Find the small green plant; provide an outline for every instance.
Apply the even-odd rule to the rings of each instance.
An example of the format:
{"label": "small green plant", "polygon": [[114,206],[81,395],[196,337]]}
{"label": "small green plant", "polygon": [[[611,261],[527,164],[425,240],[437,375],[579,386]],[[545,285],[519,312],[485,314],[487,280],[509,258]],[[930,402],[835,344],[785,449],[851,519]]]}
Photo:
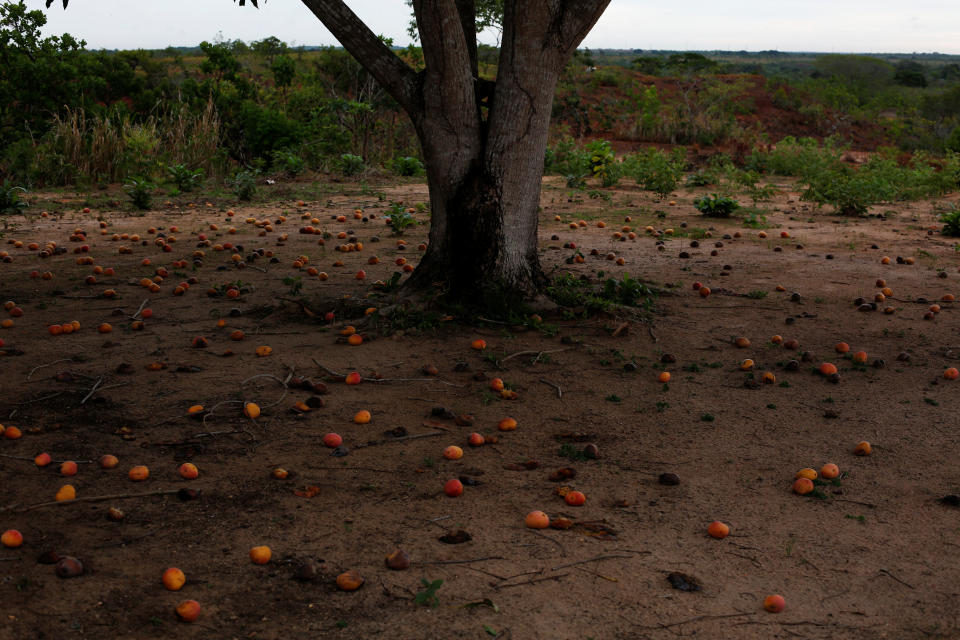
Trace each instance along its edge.
{"label": "small green plant", "polygon": [[354,154],[344,153],[338,159],[336,163],[337,169],[345,176],[353,176],[359,174],[365,169],[365,164],[362,157]]}
{"label": "small green plant", "polygon": [[303,285],[302,281],[302,277],[298,276],[294,277],[292,276],[288,276],[283,279],[283,284],[291,288],[289,290],[290,295],[294,296],[298,296],[300,293]]}
{"label": "small green plant", "polygon": [[394,158],[392,162],[392,169],[397,175],[404,176],[418,176],[423,174],[425,169],[423,164],[418,158],[407,156]]}
{"label": "small green plant", "polygon": [[422,578],[421,582],[423,589],[416,594],[414,598],[414,603],[424,606],[437,607],[439,604],[439,600],[436,594],[445,581],[441,579],[430,581]]}
{"label": "small green plant", "polygon": [[664,412],[670,406],[668,402],[661,401],[657,401],[655,405],[657,412],[660,413]]}
{"label": "small green plant", "polygon": [[755,210],[745,210],[743,218],[743,226],[748,228],[759,229],[767,228],[767,219],[765,215],[754,209]]}
{"label": "small green plant", "polygon": [[416,225],[416,221],[411,214],[403,204],[399,202],[393,202],[387,211],[389,224],[395,235],[403,235],[406,229]]}
{"label": "small green plant", "polygon": [[150,209],[152,204],[152,193],[155,186],[145,178],[132,178],[123,187],[134,206],[138,209],[143,210]]}
{"label": "small green plant", "polygon": [[739,203],[735,200],[727,196],[719,196],[716,194],[709,194],[695,199],[693,203],[696,209],[706,216],[720,218],[729,218],[733,212],[740,207]]}
{"label": "small green plant", "polygon": [[610,143],[605,140],[594,140],[587,145],[587,149],[590,159],[590,167],[592,175],[600,180],[602,186],[607,187],[614,186],[619,180],[621,172],[619,163],[617,161]]}
{"label": "small green plant", "polygon": [[257,192],[257,180],[258,172],[254,169],[245,169],[237,172],[233,179],[228,182],[228,186],[231,187],[237,198],[242,201],[251,201]]}
{"label": "small green plant", "polygon": [[176,186],[179,191],[184,192],[188,192],[201,183],[204,175],[202,169],[191,170],[186,164],[181,163],[176,165],[166,167],[167,173],[170,179]]}
{"label": "small green plant", "polygon": [[606,401],[614,403],[618,403],[622,402],[622,398],[615,394],[609,394],[605,399]]}
{"label": "small green plant", "polygon": [[960,206],[953,205],[951,209],[940,214],[939,220],[943,225],[941,231],[942,235],[953,237],[960,237]]}
{"label": "small green plant", "polygon": [[0,214],[9,213],[18,213],[27,207],[27,203],[22,200],[20,196],[21,193],[26,193],[26,189],[21,186],[15,186],[4,178],[0,191]]}
{"label": "small green plant", "polygon": [[747,293],[745,297],[752,299],[761,299],[765,298],[768,294],[768,292],[763,290],[754,290]]}
{"label": "small green plant", "polygon": [[272,167],[276,170],[282,172],[285,176],[294,177],[302,173],[306,168],[306,164],[303,158],[299,155],[288,149],[276,150],[272,152]]}
{"label": "small green plant", "polygon": [[709,413],[705,413],[701,415],[701,421],[706,422],[712,422],[715,420],[715,416]]}

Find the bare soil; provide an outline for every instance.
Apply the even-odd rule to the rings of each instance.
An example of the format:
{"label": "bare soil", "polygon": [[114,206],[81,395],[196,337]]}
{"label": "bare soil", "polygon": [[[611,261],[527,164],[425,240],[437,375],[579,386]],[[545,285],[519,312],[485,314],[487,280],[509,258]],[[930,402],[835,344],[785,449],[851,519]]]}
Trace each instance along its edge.
{"label": "bare soil", "polygon": [[[39,203],[51,216],[6,217],[11,263],[0,263],[0,298],[14,300],[25,313],[0,334],[0,422],[24,430],[20,440],[0,439],[0,530],[21,530],[24,546],[0,550],[0,638],[668,638],[695,635],[723,638],[960,638],[960,510],[940,499],[960,492],[957,461],[960,382],[943,379],[945,368],[960,365],[957,308],[947,301],[932,321],[923,319],[931,303],[959,290],[957,241],[938,234],[933,202],[876,207],[868,218],[845,219],[800,202],[788,183],[770,207],[764,239],[737,219],[704,219],[691,204],[700,191],[679,191],[670,204],[626,184],[594,200],[549,178],[543,190],[542,263],[553,277],[565,271],[594,280],[630,274],[662,289],[649,314],[619,308],[589,317],[559,311],[543,314],[543,327],[406,314],[391,332],[360,324],[364,344],[351,347],[340,333],[348,301],[380,308],[370,283],[389,279],[400,256],[415,264],[427,226],[409,229],[403,250],[382,223],[388,200],[427,201],[423,184],[378,184],[385,200],[355,186],[297,205],[296,185],[256,206],[184,201],[139,215],[117,208],[82,214],[79,197],[51,194]],[[230,252],[205,247],[202,267],[172,268],[174,259],[191,261],[200,235],[241,246],[243,259],[259,248],[276,253],[235,267]],[[795,472],[833,462],[843,475],[805,498],[790,492]],[[92,266],[76,264],[74,228],[86,229],[90,257],[117,274],[86,286]],[[291,374],[327,384],[322,406],[301,414],[292,408],[316,392],[284,387]],[[82,559],[85,574],[64,580],[38,559],[49,551]],[[528,530],[523,516],[536,509],[574,521],[570,529]],[[72,479],[32,463],[39,452],[81,464]],[[873,312],[858,311],[853,299],[873,300],[879,277],[895,292]],[[184,599],[196,599],[204,609],[194,623],[178,623],[173,608]],[[355,592],[338,591],[333,579],[353,568],[367,581]],[[164,590],[160,573],[175,565],[188,579],[179,593]],[[68,481],[81,500],[36,509]],[[196,489],[198,498],[140,494],[92,502],[85,498],[182,489]],[[389,570],[383,559],[399,546],[412,557],[409,570]],[[338,232],[355,232],[363,251],[334,252]],[[163,265],[171,272],[155,295],[138,284]],[[556,491],[563,484],[586,493],[585,506],[569,507]],[[290,266],[300,254],[331,277],[324,282]],[[701,591],[677,591],[666,578],[675,571],[698,581]],[[840,340],[869,355],[866,367],[834,352]],[[26,244],[50,240],[68,252],[43,259]],[[321,441],[329,431],[342,434],[347,455],[338,458]],[[208,297],[207,288],[241,282],[240,298]],[[335,237],[299,234],[304,212]],[[271,563],[252,565],[247,551],[258,544],[272,547]],[[70,335],[50,336],[47,326],[77,319],[83,328]],[[453,477],[469,478],[462,497],[444,496],[443,485]],[[154,312],[140,332],[129,326],[143,300]],[[731,536],[718,541],[705,533],[713,519],[730,524]],[[491,378],[500,377],[519,397],[505,400],[489,389]],[[778,592],[787,602],[781,614],[763,611],[763,599]],[[329,372],[385,378],[350,387]],[[176,469],[186,460],[198,465],[199,479],[182,481]],[[150,479],[133,483],[126,475],[132,465],[148,465]],[[433,409],[473,415],[473,426],[461,426]],[[495,444],[467,447],[468,433],[499,437]],[[834,384],[815,371],[823,361],[840,367]],[[103,453],[119,456],[119,467],[103,471],[96,462]],[[775,334],[800,341],[796,352],[770,342]],[[310,561],[317,578],[296,581],[294,571]],[[568,265],[570,241],[579,245],[586,261]],[[263,408],[257,420],[242,416],[243,400]],[[111,240],[112,233],[140,234],[147,244]],[[461,529],[471,539],[450,545],[439,538]],[[635,241],[612,238],[624,224],[639,233]],[[570,466],[576,477],[552,483],[550,473]],[[163,253],[149,227],[167,235],[172,251]],[[174,284],[193,276],[200,282],[174,297]],[[462,460],[443,459],[448,444],[464,447]],[[659,251],[647,225],[669,233]],[[196,403],[210,411],[201,421],[186,416]],[[872,443],[872,456],[852,455],[861,440]],[[263,235],[246,218],[275,221]],[[516,431],[497,431],[506,416],[517,418]],[[361,408],[374,416],[367,425],[352,422]],[[588,443],[598,446],[598,459],[581,459]],[[126,512],[119,523],[106,518],[111,506]],[[713,289],[705,298],[691,287],[696,280]],[[677,474],[679,485],[660,484],[662,473]],[[29,278],[32,270],[53,272],[52,280]],[[766,370],[777,376],[774,384],[756,384]],[[271,476],[277,466],[290,470],[286,481]],[[745,357],[756,361],[752,373],[739,370]],[[483,353],[470,348],[477,337],[489,345]]]}

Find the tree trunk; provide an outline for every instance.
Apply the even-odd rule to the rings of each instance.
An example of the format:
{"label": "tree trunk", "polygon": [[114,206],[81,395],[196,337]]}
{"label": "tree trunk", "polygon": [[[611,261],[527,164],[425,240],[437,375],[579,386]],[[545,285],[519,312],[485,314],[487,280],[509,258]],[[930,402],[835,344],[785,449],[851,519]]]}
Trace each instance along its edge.
{"label": "tree trunk", "polygon": [[610,0],[504,0],[503,35],[496,82],[491,96],[485,91],[490,82],[478,78],[475,25],[472,0],[413,0],[426,68],[418,74],[401,64],[340,0],[302,0],[410,115],[421,143],[427,171],[431,208],[431,227],[427,252],[406,285],[408,289],[437,289],[450,301],[507,310],[516,301],[535,297],[546,284],[538,259],[537,234],[541,180],[553,94],[564,65],[606,7]]}

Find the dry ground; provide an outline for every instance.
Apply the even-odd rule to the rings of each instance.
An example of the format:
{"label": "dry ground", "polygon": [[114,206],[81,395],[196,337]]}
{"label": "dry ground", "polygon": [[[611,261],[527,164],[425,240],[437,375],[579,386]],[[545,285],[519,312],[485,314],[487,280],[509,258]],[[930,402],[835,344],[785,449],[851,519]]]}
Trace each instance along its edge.
{"label": "dry ground", "polygon": [[[766,240],[737,220],[704,220],[691,205],[696,192],[678,191],[673,206],[627,185],[594,200],[548,180],[543,192],[542,262],[550,273],[630,275],[666,288],[646,321],[626,311],[587,317],[545,313],[546,328],[408,316],[409,327],[388,335],[366,328],[362,346],[347,345],[338,331],[353,318],[325,323],[291,301],[299,294],[314,313],[341,308],[396,271],[397,256],[416,264],[426,225],[409,231],[402,251],[382,221],[387,200],[426,201],[423,184],[380,185],[385,201],[354,186],[297,204],[296,190],[255,206],[183,201],[139,216],[115,207],[82,214],[79,197],[50,194],[38,203],[51,217],[7,218],[12,263],[0,264],[0,294],[25,310],[12,328],[0,329],[0,422],[25,431],[19,440],[0,439],[0,528],[23,531],[23,547],[0,550],[0,638],[639,638],[657,639],[704,634],[724,638],[948,638],[960,636],[960,511],[938,499],[960,491],[957,462],[960,383],[943,380],[944,368],[960,364],[957,308],[947,302],[934,320],[923,320],[930,302],[960,292],[956,241],[927,231],[935,222],[932,202],[876,207],[882,218],[844,219],[799,202],[787,183],[767,215]],[[278,263],[262,257],[238,271],[227,252],[206,251],[202,267],[173,269],[171,261],[190,258],[202,232],[212,240],[275,251]],[[298,232],[305,211],[332,233],[353,230],[364,250],[343,255]],[[843,479],[820,487],[820,499],[790,493],[795,471],[837,463]],[[188,488],[200,491],[194,501],[161,494],[40,507],[67,481],[81,498]],[[89,256],[117,273],[88,286],[69,237],[76,227],[88,231]],[[323,406],[305,414],[291,410],[314,393],[281,386],[291,373],[327,383]],[[81,577],[63,580],[37,558],[48,551],[78,556],[87,566]],[[584,507],[567,507],[547,476],[565,466],[578,472],[567,484],[587,494]],[[858,312],[852,300],[874,297],[878,277],[893,289],[894,313]],[[569,530],[524,528],[524,514],[535,509],[575,520]],[[57,460],[81,460],[73,479],[31,462],[43,450]],[[402,380],[347,386],[316,366],[314,359],[329,370]],[[204,612],[193,624],[177,622],[173,607],[186,598],[199,600]],[[348,569],[357,569],[367,581],[357,592],[338,592],[333,577]],[[179,593],[165,591],[159,577],[171,565],[183,569],[189,581]],[[833,351],[840,340],[886,366],[858,366]],[[400,546],[414,563],[405,572],[386,569],[383,558]],[[665,576],[679,571],[700,581],[700,592],[674,590]],[[443,483],[461,475],[476,481],[458,499],[444,496]],[[138,285],[161,265],[172,272],[155,295]],[[26,243],[51,240],[69,252],[42,260]],[[244,292],[238,299],[206,296],[207,288],[240,281]],[[325,283],[290,266],[299,254],[331,276]],[[341,433],[349,455],[337,458],[320,441],[327,432]],[[153,313],[142,332],[130,330],[131,318],[146,298]],[[520,397],[503,400],[488,390],[491,377],[501,377]],[[269,565],[252,565],[247,550],[263,543],[274,550]],[[840,366],[840,383],[832,384],[812,370],[825,360]],[[83,328],[70,335],[49,336],[47,325],[77,319]],[[475,418],[472,427],[430,414],[436,406]],[[732,535],[719,541],[705,534],[713,519],[730,523]],[[762,611],[763,598],[782,593],[787,608],[779,615]],[[177,239],[168,254],[154,244],[150,226]],[[261,237],[245,218],[276,220],[288,218]],[[319,570],[314,581],[293,580],[295,569],[308,560]],[[239,401],[258,402],[263,413],[255,422],[242,417]],[[176,468],[186,460],[199,466],[200,478],[181,481]],[[659,252],[646,226],[675,231]],[[151,468],[147,482],[131,482],[126,470],[141,463]],[[497,444],[465,446],[471,431],[499,437]],[[119,468],[102,471],[94,461],[107,452],[120,458]],[[616,241],[611,235],[625,223],[640,233],[636,240]],[[438,538],[461,528],[473,539],[448,545]],[[195,403],[214,410],[201,422],[185,416]],[[571,240],[581,246],[586,262],[568,266]],[[770,343],[774,334],[800,341],[797,352]],[[112,233],[141,234],[147,245],[110,240]],[[856,458],[851,451],[861,439],[873,443],[873,455]],[[451,444],[464,446],[462,460],[445,460],[440,453]],[[193,275],[199,282],[178,298],[173,284]],[[507,415],[519,421],[517,431],[499,433],[496,424]],[[596,460],[575,459],[588,441],[600,449]],[[750,387],[763,371],[774,372],[777,383]],[[422,582],[443,580],[431,604]],[[706,299],[691,288],[696,280],[714,289]],[[665,471],[680,476],[675,487],[658,483]],[[368,425],[351,421],[362,408],[374,416]],[[757,361],[752,377],[738,368],[747,357]],[[377,217],[364,223],[351,218],[357,208]],[[124,510],[124,521],[107,520],[110,506]],[[33,269],[53,272],[52,280],[30,279]],[[292,472],[286,481],[270,476],[276,466]],[[486,352],[470,350],[475,338],[487,340]],[[747,350],[731,344],[738,335],[751,339]],[[420,373],[427,362],[440,370],[435,378]],[[274,348],[267,358],[253,354],[260,344]],[[210,341],[204,350],[190,346],[197,335]],[[604,258],[609,251],[626,260],[622,267]],[[420,438],[396,439],[397,426]],[[239,343],[227,337],[236,328],[247,334]],[[667,386],[656,380],[664,369],[673,375]],[[785,367],[808,353],[797,372]]]}

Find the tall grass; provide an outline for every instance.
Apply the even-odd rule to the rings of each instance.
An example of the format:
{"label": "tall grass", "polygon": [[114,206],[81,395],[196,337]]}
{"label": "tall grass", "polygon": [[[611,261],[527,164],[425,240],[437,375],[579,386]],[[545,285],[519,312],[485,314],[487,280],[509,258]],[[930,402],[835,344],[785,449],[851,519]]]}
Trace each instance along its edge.
{"label": "tall grass", "polygon": [[54,116],[52,127],[35,152],[52,154],[59,157],[59,162],[35,163],[34,182],[62,184],[76,176],[82,176],[95,181],[119,182],[133,176],[152,177],[158,175],[165,165],[183,164],[189,167],[203,169],[206,176],[217,177],[225,172],[225,160],[221,151],[222,122],[211,100],[202,112],[191,112],[184,103],[178,103],[165,112],[136,122],[127,115],[89,115],[81,109],[69,109]]}

